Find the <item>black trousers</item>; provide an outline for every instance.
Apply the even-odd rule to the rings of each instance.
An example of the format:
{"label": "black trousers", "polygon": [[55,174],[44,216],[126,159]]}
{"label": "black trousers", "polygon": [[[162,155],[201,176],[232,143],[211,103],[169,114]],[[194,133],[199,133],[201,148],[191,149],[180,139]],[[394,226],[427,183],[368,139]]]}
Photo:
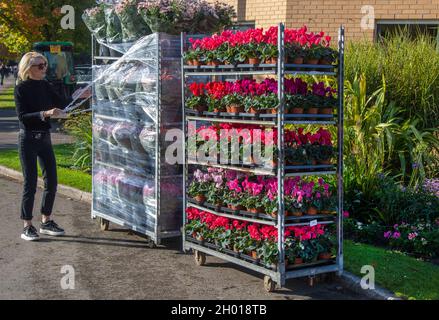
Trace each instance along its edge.
{"label": "black trousers", "polygon": [[44,184],[44,189],[40,213],[50,216],[52,213],[57,187],[57,181],[56,160],[52,146],[50,132],[46,132],[26,131],[20,130],[19,137],[19,153],[24,179],[24,188],[21,207],[21,219],[30,221],[33,217],[33,209],[38,177],[37,164],[37,159],[43,174]]}

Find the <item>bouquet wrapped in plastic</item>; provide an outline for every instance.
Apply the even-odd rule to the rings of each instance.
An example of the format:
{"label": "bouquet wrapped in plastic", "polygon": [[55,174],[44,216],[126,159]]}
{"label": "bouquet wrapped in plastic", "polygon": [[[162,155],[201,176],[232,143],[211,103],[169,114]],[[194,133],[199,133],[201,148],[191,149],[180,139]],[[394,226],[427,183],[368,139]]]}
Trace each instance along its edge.
{"label": "bouquet wrapped in plastic", "polygon": [[132,42],[137,40],[143,36],[147,35],[151,33],[151,31],[148,26],[142,19],[137,10],[137,6],[138,0],[121,0],[115,7],[115,11],[121,23],[122,37],[123,42]]}
{"label": "bouquet wrapped in plastic", "polygon": [[103,5],[99,5],[92,8],[86,9],[82,15],[82,19],[87,27],[94,35],[98,40],[105,41],[106,37],[106,25],[104,9]]}
{"label": "bouquet wrapped in plastic", "polygon": [[122,40],[122,32],[121,23],[115,11],[115,8],[111,5],[105,5],[104,10],[106,26],[106,39],[108,43],[120,43]]}

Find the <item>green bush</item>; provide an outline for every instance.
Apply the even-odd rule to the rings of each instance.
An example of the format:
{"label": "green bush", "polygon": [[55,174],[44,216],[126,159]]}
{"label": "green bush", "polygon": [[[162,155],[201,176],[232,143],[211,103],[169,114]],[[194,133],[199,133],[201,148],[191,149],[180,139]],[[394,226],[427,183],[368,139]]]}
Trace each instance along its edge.
{"label": "green bush", "polygon": [[73,167],[81,170],[85,172],[91,172],[92,160],[92,119],[91,114],[84,114],[67,120],[64,124],[64,128],[68,131],[68,133],[75,137],[75,150],[72,156],[74,163]]}
{"label": "green bush", "polygon": [[412,40],[406,33],[401,32],[377,44],[369,41],[352,42],[348,43],[346,49],[345,64],[346,68],[345,72],[346,80],[353,82],[357,74],[364,74],[368,81],[367,96],[371,95],[381,87],[383,75],[387,82],[386,101],[393,101],[403,109],[402,119],[413,119],[417,118],[421,119],[420,128],[438,127],[439,123],[439,55],[436,50],[436,42],[428,36],[420,35]]}

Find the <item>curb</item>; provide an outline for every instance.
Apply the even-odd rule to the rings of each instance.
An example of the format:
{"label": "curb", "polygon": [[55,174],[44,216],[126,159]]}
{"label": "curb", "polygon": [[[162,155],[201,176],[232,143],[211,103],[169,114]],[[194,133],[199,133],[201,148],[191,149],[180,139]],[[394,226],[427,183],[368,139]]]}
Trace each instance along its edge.
{"label": "curb", "polygon": [[339,278],[340,282],[353,291],[361,295],[364,295],[370,299],[375,300],[402,300],[401,298],[397,297],[390,291],[386,289],[380,287],[375,284],[375,289],[370,289],[366,290],[361,288],[361,278],[349,272],[343,271],[342,275]]}
{"label": "curb", "polygon": [[[83,202],[89,204],[92,202],[92,197],[91,193],[86,192],[70,187],[63,185],[58,185],[57,189],[57,193],[61,194],[74,200]],[[20,182],[23,182],[24,180],[21,172],[2,166],[0,166],[0,175],[7,177]],[[43,189],[44,184],[43,179],[38,178],[38,186]]]}

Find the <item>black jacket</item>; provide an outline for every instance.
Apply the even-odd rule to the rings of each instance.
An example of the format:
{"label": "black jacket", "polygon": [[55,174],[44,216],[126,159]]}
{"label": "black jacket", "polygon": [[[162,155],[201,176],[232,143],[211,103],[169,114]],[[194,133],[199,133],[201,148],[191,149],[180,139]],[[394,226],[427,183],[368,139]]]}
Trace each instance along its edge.
{"label": "black jacket", "polygon": [[63,109],[73,100],[69,99],[65,99],[57,93],[51,84],[45,80],[35,80],[29,79],[18,84],[15,88],[15,94],[14,92],[17,113],[19,120],[19,129],[41,131],[49,131],[51,127],[49,119],[42,119],[42,111],[46,111],[55,108]]}

